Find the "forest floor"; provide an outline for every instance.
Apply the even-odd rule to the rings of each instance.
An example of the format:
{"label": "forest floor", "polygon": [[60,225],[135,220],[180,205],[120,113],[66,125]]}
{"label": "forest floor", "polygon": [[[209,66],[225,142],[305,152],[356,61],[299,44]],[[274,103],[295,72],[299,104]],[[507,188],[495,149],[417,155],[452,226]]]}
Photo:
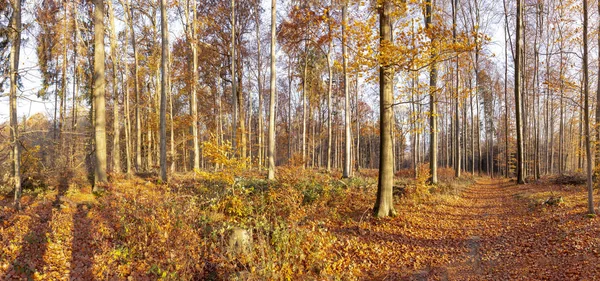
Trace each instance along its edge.
{"label": "forest floor", "polygon": [[[554,184],[550,179],[521,186],[504,179],[478,178],[468,183],[452,181],[443,188],[423,190],[415,182],[405,184],[405,194],[396,197],[397,218],[375,219],[371,214],[376,186],[374,175],[343,181],[324,173],[295,172],[291,170],[288,175],[303,176],[303,181],[291,176],[276,185],[259,180],[248,180],[242,184],[246,187],[216,193],[208,183],[185,177],[174,179],[167,186],[149,178],[122,179],[98,195],[67,182],[58,182],[58,189],[24,195],[25,209],[19,213],[12,210],[9,197],[0,197],[0,280],[345,280],[595,280],[600,278],[600,218],[586,215],[586,195],[582,186]],[[250,229],[251,251],[231,247],[228,236],[235,227]]]}

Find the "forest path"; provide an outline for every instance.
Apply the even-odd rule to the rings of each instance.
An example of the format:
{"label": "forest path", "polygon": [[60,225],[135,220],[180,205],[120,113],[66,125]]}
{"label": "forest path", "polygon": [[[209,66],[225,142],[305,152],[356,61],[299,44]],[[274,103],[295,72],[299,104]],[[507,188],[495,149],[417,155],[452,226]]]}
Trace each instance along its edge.
{"label": "forest path", "polygon": [[[585,213],[575,205],[550,206],[542,203],[561,189],[541,184],[520,186],[509,180],[478,179],[475,185],[466,190],[462,196],[463,201],[456,209],[470,209],[472,216],[465,219],[464,224],[474,226],[473,231],[467,231],[468,227],[464,227],[468,250],[467,259],[447,267],[447,275],[439,279],[446,280],[592,280],[598,278],[596,265],[600,260],[598,253],[598,239],[587,237],[593,231],[598,232],[597,219],[586,218]],[[583,201],[581,196],[575,198],[572,192],[563,194],[573,202]],[[448,219],[442,215],[439,220]]]}
{"label": "forest path", "polygon": [[[423,200],[402,200],[396,204],[397,218],[382,220],[358,220],[356,216],[354,221],[338,227],[332,226],[332,231],[337,237],[334,247],[336,253],[334,269],[346,271],[362,280],[598,280],[600,276],[600,219],[586,217],[585,192],[579,187],[568,187],[546,183],[517,185],[512,180],[481,178],[459,195],[442,195]],[[346,204],[354,205],[355,210],[366,210],[369,206],[369,200],[353,200]],[[553,207],[542,203],[554,195],[563,197],[565,202]]]}

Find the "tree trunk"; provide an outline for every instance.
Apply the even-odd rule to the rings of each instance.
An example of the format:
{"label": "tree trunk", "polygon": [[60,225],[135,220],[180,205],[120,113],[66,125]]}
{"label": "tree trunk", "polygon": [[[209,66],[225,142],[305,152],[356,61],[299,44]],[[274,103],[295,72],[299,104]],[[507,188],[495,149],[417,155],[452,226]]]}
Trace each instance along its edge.
{"label": "tree trunk", "polygon": [[106,158],[105,105],[105,62],[104,39],[104,0],[94,0],[94,4],[95,8],[94,13],[94,73],[93,90],[95,117],[95,121],[94,125],[95,129],[95,164],[94,189],[98,190],[98,185],[107,182],[106,165]]}
{"label": "tree trunk", "polygon": [[132,169],[131,168],[131,132],[131,126],[130,113],[129,100],[130,102],[128,79],[128,65],[125,58],[124,58],[127,53],[127,41],[128,33],[127,28],[124,29],[125,36],[123,52],[124,70],[122,74],[123,88],[125,93],[123,97],[124,111],[125,119],[126,123],[125,132],[126,154],[126,170],[127,176],[131,176]]}
{"label": "tree trunk", "polygon": [[[396,212],[394,208],[393,197],[393,162],[394,162],[392,149],[393,109],[394,98],[393,93],[394,69],[385,62],[380,62],[379,72],[380,94],[380,148],[379,171],[377,198],[374,208],[374,212],[377,217],[395,216]],[[389,1],[384,0],[379,8],[379,16],[380,48],[388,44],[392,41],[392,35],[390,15],[392,6]]]}
{"label": "tree trunk", "polygon": [[13,9],[10,24],[11,28],[9,32],[11,45],[9,62],[10,89],[9,97],[10,101],[10,139],[12,146],[11,156],[12,154],[13,182],[15,187],[14,198],[14,205],[15,209],[20,210],[21,208],[20,200],[22,191],[20,169],[20,163],[21,159],[20,150],[18,125],[17,112],[17,82],[19,62],[19,58],[21,43],[21,30],[22,26],[21,21],[21,0],[13,0],[11,2]]}
{"label": "tree trunk", "polygon": [[197,95],[198,69],[198,57],[196,27],[196,20],[197,14],[196,1],[192,0],[192,17],[191,21],[192,27],[192,34],[191,38],[193,62],[192,67],[192,76],[191,109],[192,121],[193,158],[193,163],[192,167],[194,171],[200,170],[200,147],[199,143],[198,120]]}
{"label": "tree trunk", "polygon": [[275,55],[276,39],[276,0],[271,0],[271,44],[270,48],[271,64],[270,93],[269,116],[269,129],[268,159],[269,163],[268,172],[268,179],[271,180],[275,179],[275,114],[276,116],[275,108],[276,86],[276,59]]}
{"label": "tree trunk", "polygon": [[256,19],[256,29],[257,51],[257,75],[258,97],[258,157],[258,165],[260,171],[263,167],[264,128],[263,127],[263,100],[262,67],[262,54],[261,50],[260,29],[260,2],[261,1],[257,0],[255,13]]}
{"label": "tree trunk", "polygon": [[342,9],[342,55],[343,61],[344,83],[345,107],[344,123],[345,131],[344,164],[343,171],[343,178],[349,178],[352,172],[351,165],[352,156],[351,153],[352,136],[351,135],[351,113],[349,91],[348,67],[347,38],[347,33],[346,29],[348,24],[347,13],[347,8],[348,4],[347,1],[344,1]]}
{"label": "tree trunk", "polygon": [[113,136],[112,159],[113,172],[117,174],[121,173],[120,156],[120,140],[119,107],[117,76],[119,65],[117,54],[117,42],[116,29],[114,17],[114,10],[112,0],[107,2],[109,10],[110,36],[110,48],[111,52],[113,83],[112,82],[113,108]]}
{"label": "tree trunk", "polygon": [[523,144],[523,140],[521,98],[521,79],[522,47],[523,43],[522,32],[522,23],[523,9],[522,0],[516,0],[517,5],[516,22],[516,35],[515,68],[515,84],[514,88],[515,94],[515,98],[517,141],[517,180],[518,184],[524,184],[525,182],[524,174]]}
{"label": "tree trunk", "polygon": [[[460,100],[459,95],[459,59],[457,54],[456,59],[455,70],[456,74],[455,89],[455,97],[456,101],[454,115],[455,126],[454,131],[455,135],[454,139],[455,145],[455,158],[454,156],[455,164],[455,177],[459,178],[461,175],[461,161],[460,132],[459,109]],[[456,42],[457,35],[456,30],[456,18],[458,6],[458,0],[454,0],[452,3],[453,30],[453,41]]]}
{"label": "tree trunk", "polygon": [[168,53],[169,45],[167,37],[168,30],[167,29],[167,19],[166,0],[161,0],[160,9],[161,7],[161,44],[162,42],[161,51],[161,83],[160,106],[160,176],[163,183],[167,183],[167,150],[166,146],[167,141],[166,136],[166,114],[167,102],[166,100],[168,84]]}
{"label": "tree trunk", "polygon": [[585,139],[586,161],[587,178],[588,198],[588,214],[595,214],[593,199],[592,163],[591,145],[590,124],[589,86],[588,53],[588,0],[583,0],[583,67],[584,99],[584,123]]}
{"label": "tree trunk", "polygon": [[333,50],[333,45],[331,15],[330,10],[327,11],[328,24],[329,44],[329,48],[327,54],[327,60],[328,78],[327,105],[327,129],[328,127],[327,136],[327,161],[326,159],[327,171],[330,172],[331,170],[331,165],[332,143],[332,120],[333,116],[332,112],[333,108],[332,102],[333,70],[333,60],[332,56]]}
{"label": "tree trunk", "polygon": [[[438,183],[437,174],[437,156],[438,152],[437,148],[438,144],[437,111],[437,69],[435,61],[436,54],[435,51],[436,47],[433,47],[430,55],[431,61],[429,88],[430,98],[429,96],[430,110],[429,118],[430,132],[430,146],[429,150],[430,156],[430,182],[434,185]],[[427,0],[426,3],[425,20],[427,29],[432,29],[433,8],[433,4],[431,0]],[[431,36],[431,44],[434,45],[434,40]]]}

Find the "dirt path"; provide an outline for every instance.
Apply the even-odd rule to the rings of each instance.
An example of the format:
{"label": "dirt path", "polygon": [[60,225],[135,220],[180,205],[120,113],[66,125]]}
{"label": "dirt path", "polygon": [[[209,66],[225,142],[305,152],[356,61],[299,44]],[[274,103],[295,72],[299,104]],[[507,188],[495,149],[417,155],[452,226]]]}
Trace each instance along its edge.
{"label": "dirt path", "polygon": [[[338,239],[334,246],[338,252],[334,266],[341,265],[334,270],[346,271],[363,280],[598,280],[600,276],[599,268],[600,258],[600,234],[598,218],[588,218],[585,214],[585,193],[579,190],[563,191],[562,187],[542,185],[518,186],[512,182],[504,180],[480,179],[459,196],[415,203],[408,199],[397,204],[398,217],[390,220],[371,219],[367,221],[353,222],[333,230]],[[565,196],[565,203],[559,206],[532,205],[528,196],[545,196],[550,189]],[[365,210],[370,202],[353,201],[357,210]]]}
{"label": "dirt path", "polygon": [[598,232],[597,219],[586,218],[585,213],[576,202],[584,198],[572,198],[572,206],[563,206],[549,207],[530,200],[536,194],[543,199],[546,190],[559,191],[552,187],[541,185],[518,186],[511,182],[504,180],[481,179],[463,194],[461,203],[455,206],[457,213],[463,209],[471,209],[472,216],[466,217],[463,224],[475,226],[473,230],[463,227],[468,248],[467,261],[458,262],[447,267],[447,275],[439,279],[454,280],[597,280],[598,263],[600,259],[598,254],[599,246],[597,236],[592,238],[593,232]]}

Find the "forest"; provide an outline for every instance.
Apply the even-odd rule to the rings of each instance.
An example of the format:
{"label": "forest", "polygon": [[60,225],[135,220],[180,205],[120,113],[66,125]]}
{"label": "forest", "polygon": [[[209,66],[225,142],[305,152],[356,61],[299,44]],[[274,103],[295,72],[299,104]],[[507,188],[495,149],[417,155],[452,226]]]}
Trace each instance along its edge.
{"label": "forest", "polygon": [[600,280],[600,220],[597,215],[600,174],[600,0],[146,0],[0,0],[0,280]]}

